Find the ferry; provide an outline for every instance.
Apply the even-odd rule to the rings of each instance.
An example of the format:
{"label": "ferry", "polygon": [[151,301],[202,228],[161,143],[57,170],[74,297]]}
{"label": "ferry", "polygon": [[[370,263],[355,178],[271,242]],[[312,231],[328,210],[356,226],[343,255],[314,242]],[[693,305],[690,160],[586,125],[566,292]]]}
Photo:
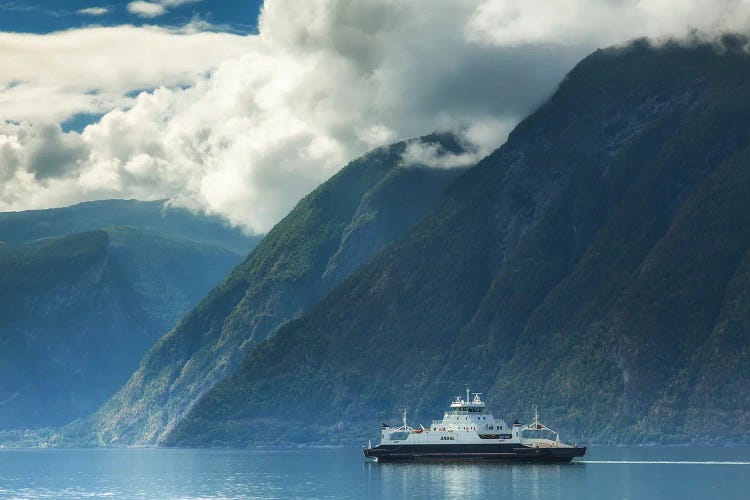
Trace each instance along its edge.
{"label": "ferry", "polygon": [[434,420],[430,427],[413,428],[407,425],[405,409],[402,426],[395,428],[384,422],[381,428],[380,444],[374,447],[370,444],[363,448],[364,456],[380,462],[393,461],[446,461],[450,460],[471,461],[561,462],[570,462],[573,458],[585,456],[586,447],[561,443],[558,432],[541,423],[535,406],[534,421],[524,426],[517,421],[511,424],[495,419],[481,399],[481,393],[474,393],[471,400],[468,387],[465,400],[457,396],[441,420]]}

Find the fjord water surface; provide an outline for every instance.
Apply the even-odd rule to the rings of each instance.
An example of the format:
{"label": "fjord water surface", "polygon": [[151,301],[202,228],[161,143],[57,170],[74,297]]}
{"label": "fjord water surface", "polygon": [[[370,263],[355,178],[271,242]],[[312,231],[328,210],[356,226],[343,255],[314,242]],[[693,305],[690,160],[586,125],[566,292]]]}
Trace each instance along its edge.
{"label": "fjord water surface", "polygon": [[360,450],[353,448],[266,449],[242,450],[147,449],[35,450],[0,450],[0,498],[186,498],[501,498],[562,499],[596,498],[601,499],[678,498],[746,498],[750,487],[750,448],[703,448],[681,447],[677,448],[592,448],[582,462],[568,464],[475,464],[441,463],[381,464],[364,461]]}

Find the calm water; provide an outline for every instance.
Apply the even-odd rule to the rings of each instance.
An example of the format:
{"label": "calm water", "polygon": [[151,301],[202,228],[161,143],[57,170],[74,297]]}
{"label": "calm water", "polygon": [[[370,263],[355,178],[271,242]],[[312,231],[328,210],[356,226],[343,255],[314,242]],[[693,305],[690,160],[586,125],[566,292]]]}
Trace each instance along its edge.
{"label": "calm water", "polygon": [[493,464],[383,464],[365,462],[358,448],[330,449],[260,450],[236,451],[137,449],[101,450],[0,450],[0,498],[363,498],[367,497],[412,498],[524,498],[555,499],[750,498],[750,448],[592,448],[583,462],[563,465]]}

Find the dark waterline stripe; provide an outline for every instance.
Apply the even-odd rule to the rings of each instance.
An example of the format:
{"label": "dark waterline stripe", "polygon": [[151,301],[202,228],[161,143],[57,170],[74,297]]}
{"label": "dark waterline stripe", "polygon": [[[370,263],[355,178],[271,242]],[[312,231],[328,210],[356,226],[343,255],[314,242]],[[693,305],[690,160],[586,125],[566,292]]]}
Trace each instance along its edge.
{"label": "dark waterline stripe", "polygon": [[750,465],[750,461],[646,461],[632,460],[634,461],[626,460],[577,460],[576,463],[595,464],[658,464],[691,465]]}

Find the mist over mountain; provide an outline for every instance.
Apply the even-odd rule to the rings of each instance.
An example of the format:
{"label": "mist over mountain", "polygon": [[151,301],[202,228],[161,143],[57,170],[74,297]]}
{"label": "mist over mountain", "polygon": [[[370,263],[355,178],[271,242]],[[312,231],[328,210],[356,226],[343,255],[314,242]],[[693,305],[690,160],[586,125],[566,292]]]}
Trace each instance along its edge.
{"label": "mist over mountain", "polygon": [[144,357],[139,368],[123,388],[90,418],[70,425],[62,433],[62,442],[105,445],[155,443],[174,426],[203,394],[234,371],[245,354],[287,322],[303,315],[381,249],[399,238],[428,212],[445,189],[464,169],[460,168],[431,168],[405,161],[406,148],[423,145],[444,158],[462,154],[464,148],[453,135],[433,134],[422,138],[377,149],[352,162],[306,197],[270,232],[241,265],[235,269],[192,310],[176,328],[160,339]]}
{"label": "mist over mountain", "polygon": [[[260,442],[361,442],[406,405],[417,423],[439,416],[451,396],[466,384],[486,394],[491,407],[504,416],[527,418],[531,404],[538,403],[546,420],[574,439],[597,443],[747,442],[750,409],[749,335],[750,205],[750,58],[745,37],[724,37],[721,45],[668,43],[655,47],[642,40],[625,47],[595,51],[570,72],[551,99],[515,129],[506,144],[454,181],[429,215],[403,238],[384,249],[301,318],[287,324],[246,356],[236,373],[212,388],[164,438],[167,445],[243,445]],[[214,308],[236,302],[211,294]],[[289,253],[300,255],[300,247],[288,247]]]}
{"label": "mist over mountain", "polygon": [[[118,200],[107,200],[58,209],[0,214],[0,268],[0,430],[61,425],[91,412],[124,383],[137,366],[141,356],[243,258],[231,249],[252,248],[255,240],[227,227],[217,219],[163,208],[162,203]],[[229,247],[209,245],[206,240]]]}

